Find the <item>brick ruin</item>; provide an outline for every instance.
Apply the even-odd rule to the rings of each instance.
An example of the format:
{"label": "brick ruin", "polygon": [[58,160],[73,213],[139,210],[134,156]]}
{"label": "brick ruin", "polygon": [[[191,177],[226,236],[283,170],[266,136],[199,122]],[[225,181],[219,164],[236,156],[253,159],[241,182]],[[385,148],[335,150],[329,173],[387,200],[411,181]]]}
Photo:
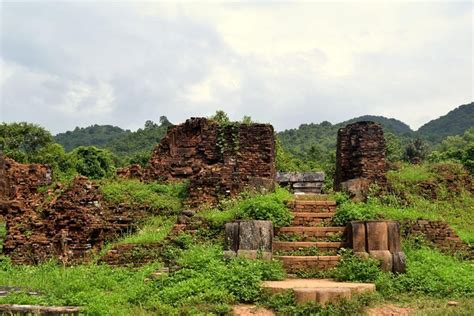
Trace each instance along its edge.
{"label": "brick ruin", "polygon": [[234,197],[248,187],[272,189],[274,185],[275,173],[275,143],[273,126],[266,124],[237,124],[221,125],[205,118],[191,118],[182,124],[170,127],[166,135],[154,150],[144,177],[148,180],[175,180],[190,179],[188,204],[193,207],[205,204],[214,204],[222,197]]}
{"label": "brick ruin", "polygon": [[[67,263],[87,261],[107,241],[118,237],[124,232],[136,227],[135,223],[146,216],[146,206],[142,209],[128,205],[111,205],[104,200],[99,185],[83,177],[77,177],[69,185],[53,184],[51,170],[48,166],[37,164],[20,164],[0,154],[0,215],[6,222],[6,235],[3,246],[3,253],[9,255],[14,262],[32,264],[53,258]],[[118,176],[148,181],[161,180],[171,181],[189,179],[189,206],[197,206],[205,203],[214,204],[222,197],[233,197],[247,188],[262,187],[269,189],[273,188],[275,173],[275,149],[274,132],[271,125],[263,124],[232,124],[221,126],[214,122],[203,118],[193,118],[180,125],[170,127],[166,136],[155,149],[148,168],[142,169],[137,165],[119,170]]]}
{"label": "brick ruin", "polygon": [[7,231],[3,246],[3,253],[9,255],[15,263],[22,263],[33,264],[52,258],[57,259],[65,263],[85,261],[108,240],[116,237],[124,231],[132,228],[135,220],[145,214],[139,210],[123,205],[114,206],[108,205],[102,200],[102,196],[98,186],[84,177],[78,177],[68,186],[57,184],[51,187],[51,169],[45,165],[35,164],[20,164],[0,154],[0,213],[5,219]]}
{"label": "brick ruin", "polygon": [[386,185],[386,177],[385,142],[382,128],[380,124],[372,122],[356,122],[338,130],[336,160],[336,168],[334,186],[336,190],[341,190],[345,184],[354,185],[366,188],[369,184],[376,183],[382,186]]}
{"label": "brick ruin", "polygon": [[416,220],[404,220],[401,224],[404,237],[415,236],[420,235],[428,241],[432,243],[435,247],[448,254],[461,254],[467,258],[474,259],[474,246],[464,243],[456,233],[449,225],[449,224],[443,221],[433,221],[421,219]]}

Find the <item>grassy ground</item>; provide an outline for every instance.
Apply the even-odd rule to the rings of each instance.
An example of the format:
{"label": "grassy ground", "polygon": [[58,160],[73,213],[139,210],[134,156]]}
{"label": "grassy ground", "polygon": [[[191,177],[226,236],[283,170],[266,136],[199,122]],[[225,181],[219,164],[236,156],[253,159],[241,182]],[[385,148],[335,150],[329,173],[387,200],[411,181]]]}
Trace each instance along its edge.
{"label": "grassy ground", "polygon": [[439,220],[445,221],[453,227],[463,241],[474,244],[474,197],[464,182],[469,175],[459,164],[450,163],[448,164],[438,164],[418,165],[402,164],[395,170],[389,171],[387,175],[390,188],[389,193],[382,193],[378,190],[374,190],[366,203],[353,203],[345,201],[343,197],[335,196],[341,201],[335,219],[338,224],[343,225],[351,220],[363,220],[375,218],[382,218],[398,220],[410,219],[414,220],[418,219]]}

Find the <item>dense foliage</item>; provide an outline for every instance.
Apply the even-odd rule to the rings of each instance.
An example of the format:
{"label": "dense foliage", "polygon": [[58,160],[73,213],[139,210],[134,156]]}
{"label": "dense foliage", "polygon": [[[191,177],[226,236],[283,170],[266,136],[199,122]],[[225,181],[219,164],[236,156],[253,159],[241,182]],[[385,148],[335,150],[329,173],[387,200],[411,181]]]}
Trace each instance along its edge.
{"label": "dense foliage", "polygon": [[449,136],[445,139],[442,142],[429,156],[429,160],[433,162],[448,161],[456,161],[462,163],[474,176],[474,128],[471,128],[464,133],[464,135]]}
{"label": "dense foliage", "polygon": [[241,194],[240,198],[234,200],[222,201],[218,208],[205,210],[200,214],[205,218],[216,228],[220,228],[226,222],[237,219],[246,219],[271,220],[276,228],[289,225],[292,219],[292,215],[287,205],[287,201],[291,199],[292,195],[284,188],[277,187],[273,193],[261,194],[257,194],[245,192]]}
{"label": "dense foliage", "polygon": [[80,146],[94,146],[107,149],[120,158],[118,164],[137,163],[143,165],[147,163],[154,147],[165,135],[168,127],[172,125],[166,117],[162,116],[158,124],[151,121],[146,121],[144,127],[132,132],[128,130],[124,130],[118,127],[107,125],[95,125],[84,128],[77,127],[72,131],[61,133],[55,136],[55,140],[64,147],[66,151],[70,151]]}
{"label": "dense foliage", "polygon": [[112,157],[108,151],[91,146],[88,147],[82,146],[75,149],[71,154],[71,158],[75,169],[79,174],[87,177],[91,179],[99,179],[108,177],[112,177],[115,173],[115,169],[114,164]]}
{"label": "dense foliage", "polygon": [[119,127],[108,125],[99,125],[95,124],[85,128],[77,127],[72,131],[57,134],[54,138],[56,142],[62,145],[66,151],[72,151],[74,148],[82,146],[89,146],[106,147],[110,142],[127,134],[132,133],[128,130],[124,130]]}
{"label": "dense foliage", "polygon": [[437,119],[431,121],[420,127],[417,132],[418,134],[432,143],[438,143],[448,136],[455,135],[461,135],[468,129],[474,127],[474,102],[462,105],[451,111],[445,115]]}
{"label": "dense foliage", "polygon": [[53,138],[48,131],[38,125],[24,122],[18,123],[0,123],[0,151],[19,162],[27,162],[37,155],[41,149],[53,143]]}

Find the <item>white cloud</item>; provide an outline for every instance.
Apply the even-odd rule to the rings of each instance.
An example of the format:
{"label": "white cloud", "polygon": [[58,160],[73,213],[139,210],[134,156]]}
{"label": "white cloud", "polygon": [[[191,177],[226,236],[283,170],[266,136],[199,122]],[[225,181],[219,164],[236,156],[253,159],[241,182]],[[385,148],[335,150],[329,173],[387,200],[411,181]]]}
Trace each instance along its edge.
{"label": "white cloud", "polygon": [[54,132],[97,123],[116,124],[125,128],[138,128],[147,119],[157,120],[162,115],[167,115],[172,121],[179,122],[190,116],[210,115],[217,109],[225,109],[235,120],[249,114],[256,120],[273,123],[277,129],[297,127],[301,123],[327,121],[338,122],[358,115],[369,114],[390,116],[403,120],[415,128],[431,119],[444,114],[455,106],[472,101],[473,82],[472,59],[473,51],[472,2],[358,2],[344,3],[321,2],[283,3],[264,2],[254,3],[115,3],[4,3],[2,8],[1,87],[1,119],[7,121],[29,120],[42,124]]}

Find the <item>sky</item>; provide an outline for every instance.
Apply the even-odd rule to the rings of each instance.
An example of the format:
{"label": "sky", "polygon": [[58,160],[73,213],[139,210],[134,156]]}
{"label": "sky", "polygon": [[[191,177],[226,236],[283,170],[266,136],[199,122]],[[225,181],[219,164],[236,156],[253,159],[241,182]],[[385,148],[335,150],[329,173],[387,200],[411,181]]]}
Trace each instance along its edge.
{"label": "sky", "polygon": [[217,110],[224,109],[234,121],[248,115],[256,121],[272,123],[277,130],[295,128],[304,123],[328,121],[335,123],[366,114],[398,118],[415,129],[461,105],[473,101],[473,5],[471,1],[350,1],[276,2],[272,1],[220,2],[119,2],[105,1],[57,2],[39,1],[7,2],[0,3],[1,30],[0,69],[0,122],[24,121],[37,123],[55,133],[96,124],[110,124],[133,130],[143,126],[146,120],[158,121],[163,114],[173,123],[179,123],[190,117],[211,115]]}

